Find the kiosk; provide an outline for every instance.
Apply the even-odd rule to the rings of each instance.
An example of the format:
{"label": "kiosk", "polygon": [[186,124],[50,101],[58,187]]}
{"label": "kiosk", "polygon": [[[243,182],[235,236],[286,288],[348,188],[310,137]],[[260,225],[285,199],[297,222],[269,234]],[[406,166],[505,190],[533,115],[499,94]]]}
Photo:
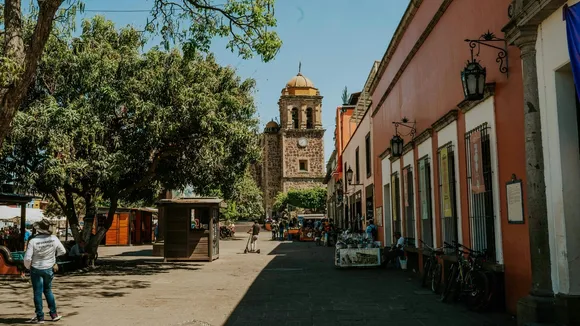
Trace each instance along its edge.
{"label": "kiosk", "polygon": [[219,209],[226,207],[225,202],[219,198],[199,198],[162,199],[158,202],[160,209],[160,219],[164,224],[164,253],[165,261],[212,261],[219,258]]}

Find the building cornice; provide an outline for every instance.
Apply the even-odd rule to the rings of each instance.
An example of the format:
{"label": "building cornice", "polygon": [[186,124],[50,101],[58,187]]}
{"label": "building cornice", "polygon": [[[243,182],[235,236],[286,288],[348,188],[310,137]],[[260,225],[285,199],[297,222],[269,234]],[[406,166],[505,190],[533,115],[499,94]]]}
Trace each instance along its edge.
{"label": "building cornice", "polygon": [[413,139],[416,145],[419,145],[427,140],[431,137],[433,133],[433,129],[432,128],[428,128]]}
{"label": "building cornice", "polygon": [[386,149],[379,155],[379,157],[381,160],[385,158],[387,156],[391,154],[391,149],[390,147]]}
{"label": "building cornice", "polygon": [[405,12],[394,33],[390,43],[387,48],[384,55],[379,64],[378,71],[370,86],[369,92],[372,94],[375,90],[380,79],[383,75],[392,57],[403,37],[406,31],[423,1],[424,0],[417,0],[413,1],[410,1]]}
{"label": "building cornice", "polygon": [[433,131],[438,132],[453,122],[457,120],[458,114],[458,109],[452,109],[446,114],[434,123],[432,125]]}
{"label": "building cornice", "polygon": [[495,94],[495,88],[496,84],[494,83],[487,83],[485,87],[485,90],[483,99],[476,101],[462,100],[457,106],[462,113],[465,113],[469,111]]}
{"label": "building cornice", "polygon": [[[391,81],[389,85],[374,108],[371,116],[374,117],[390,93],[397,83],[399,79],[423,44],[435,27],[453,0],[443,0],[439,8],[429,23],[408,54]],[[381,70],[379,70],[372,89],[371,94],[373,94],[379,81],[382,76]]]}

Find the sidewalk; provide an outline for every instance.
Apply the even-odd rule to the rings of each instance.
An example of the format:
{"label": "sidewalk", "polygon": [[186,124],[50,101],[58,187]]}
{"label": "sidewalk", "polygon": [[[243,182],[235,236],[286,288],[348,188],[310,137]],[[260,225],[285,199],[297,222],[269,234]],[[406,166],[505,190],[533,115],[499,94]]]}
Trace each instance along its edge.
{"label": "sidewalk", "polygon": [[[461,306],[440,303],[434,295],[420,288],[417,281],[411,280],[403,272],[378,269],[337,270],[333,265],[333,248],[316,247],[313,243],[296,243],[269,241],[265,231],[259,245],[263,254],[242,254],[247,239],[243,237],[220,242],[220,258],[212,263],[178,263],[164,264],[161,259],[150,257],[151,246],[102,248],[100,252],[102,259],[110,262],[108,267],[85,273],[56,277],[54,289],[62,319],[57,325],[297,325],[443,325],[447,326],[512,325],[499,318],[470,312]],[[20,283],[0,283],[0,324],[19,325],[34,315],[30,284]]]}

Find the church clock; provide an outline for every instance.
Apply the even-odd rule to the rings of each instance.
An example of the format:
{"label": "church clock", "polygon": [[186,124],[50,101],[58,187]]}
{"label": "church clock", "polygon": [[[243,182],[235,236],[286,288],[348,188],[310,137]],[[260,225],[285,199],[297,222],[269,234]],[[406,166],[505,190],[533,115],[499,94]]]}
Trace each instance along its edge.
{"label": "church clock", "polygon": [[308,140],[305,138],[303,137],[298,140],[298,145],[301,147],[306,147],[308,144]]}

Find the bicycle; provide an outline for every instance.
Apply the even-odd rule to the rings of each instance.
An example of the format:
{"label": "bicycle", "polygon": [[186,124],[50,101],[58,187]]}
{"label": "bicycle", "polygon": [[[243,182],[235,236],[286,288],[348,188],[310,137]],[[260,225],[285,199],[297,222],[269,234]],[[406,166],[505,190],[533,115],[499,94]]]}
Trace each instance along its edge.
{"label": "bicycle", "polygon": [[481,264],[484,254],[466,247],[456,242],[452,244],[445,243],[445,247],[456,250],[457,263],[452,263],[444,290],[441,294],[441,301],[446,302],[451,299],[455,300],[465,297],[468,308],[474,311],[480,311],[487,307],[491,298],[491,289],[488,274],[484,272]]}
{"label": "bicycle", "polygon": [[444,248],[434,248],[428,245],[421,240],[420,241],[425,249],[430,250],[429,256],[425,260],[423,265],[423,269],[422,286],[426,288],[429,283],[431,289],[434,293],[438,293],[441,281],[442,273],[442,266],[439,260],[439,256],[444,254],[442,250]]}

